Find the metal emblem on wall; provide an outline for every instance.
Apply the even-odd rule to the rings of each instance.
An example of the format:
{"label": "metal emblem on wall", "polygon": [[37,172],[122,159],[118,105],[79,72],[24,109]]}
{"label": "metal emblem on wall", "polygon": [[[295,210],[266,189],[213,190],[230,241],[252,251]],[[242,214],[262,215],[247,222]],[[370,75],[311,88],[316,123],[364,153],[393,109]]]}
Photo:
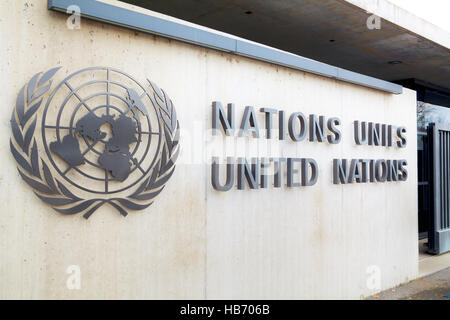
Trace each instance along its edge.
{"label": "metal emblem on wall", "polygon": [[151,206],[153,200],[164,188],[175,169],[175,164],[179,151],[179,126],[174,106],[166,93],[149,80],[147,88],[122,71],[105,67],[86,68],[69,75],[51,91],[52,79],[60,67],[36,75],[21,89],[11,118],[12,136],[10,142],[11,152],[17,162],[19,174],[41,200],[51,205],[53,209],[63,214],[73,214],[84,213],[83,217],[87,219],[101,206],[108,204],[116,209],[121,215],[126,216],[129,210],[141,210]]}

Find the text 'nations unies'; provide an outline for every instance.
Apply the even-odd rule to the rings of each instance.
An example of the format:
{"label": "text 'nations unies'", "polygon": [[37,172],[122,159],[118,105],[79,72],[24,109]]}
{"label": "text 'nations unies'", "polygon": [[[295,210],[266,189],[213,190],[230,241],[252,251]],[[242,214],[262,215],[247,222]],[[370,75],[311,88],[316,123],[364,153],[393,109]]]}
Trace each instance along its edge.
{"label": "text 'nations unies'", "polygon": [[[269,108],[260,108],[259,112],[263,113],[264,119],[262,124],[258,123],[255,108],[251,106],[246,106],[238,129],[236,131],[235,106],[232,102],[228,104],[226,111],[220,102],[212,102],[212,123],[213,135],[218,135],[221,130],[226,136],[246,137],[250,135],[254,138],[260,138],[260,128],[264,128],[264,138],[271,139],[286,140],[287,137],[294,142],[308,141],[318,143],[338,144],[342,141],[341,119],[337,117],[326,117],[313,114],[306,116],[301,112],[292,112],[288,118],[285,111]],[[250,189],[269,188],[269,184],[278,189],[284,185],[288,187],[309,187],[316,184],[319,174],[319,168],[317,162],[311,158],[272,158],[265,157],[248,159],[240,157],[227,157],[226,162],[221,166],[219,157],[212,157],[211,180],[213,188],[219,191],[228,191],[237,183],[237,190],[244,190],[246,183]],[[334,184],[365,183],[407,181],[407,160],[365,159],[333,159],[333,175],[332,180]],[[353,121],[354,141],[356,145],[364,146],[405,148],[407,144],[406,127],[363,121]],[[221,183],[219,178],[221,170],[225,170],[224,181]],[[273,129],[274,122],[278,123],[277,129]]]}

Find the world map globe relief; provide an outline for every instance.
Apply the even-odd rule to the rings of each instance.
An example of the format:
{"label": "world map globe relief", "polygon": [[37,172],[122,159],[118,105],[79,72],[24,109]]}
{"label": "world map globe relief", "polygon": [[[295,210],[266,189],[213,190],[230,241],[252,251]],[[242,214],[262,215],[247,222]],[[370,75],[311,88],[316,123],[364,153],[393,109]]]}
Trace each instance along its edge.
{"label": "world map globe relief", "polygon": [[119,192],[132,187],[148,175],[155,163],[161,144],[161,124],[157,108],[154,104],[151,92],[128,75],[112,68],[86,68],[70,75],[59,84],[50,95],[43,114],[42,123],[42,138],[49,160],[58,173],[74,186],[88,192],[107,194]]}

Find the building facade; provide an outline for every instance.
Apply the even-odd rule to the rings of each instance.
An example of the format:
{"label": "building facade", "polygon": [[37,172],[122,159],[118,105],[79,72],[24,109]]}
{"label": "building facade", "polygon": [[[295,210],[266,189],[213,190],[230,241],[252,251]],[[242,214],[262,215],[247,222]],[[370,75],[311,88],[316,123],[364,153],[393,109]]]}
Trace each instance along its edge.
{"label": "building facade", "polygon": [[327,298],[360,299],[418,277],[418,233],[417,92],[405,86],[316,61],[118,1],[7,0],[0,3],[2,43],[2,98],[3,104],[1,192],[2,198],[0,268],[0,298],[5,299],[302,299]]}

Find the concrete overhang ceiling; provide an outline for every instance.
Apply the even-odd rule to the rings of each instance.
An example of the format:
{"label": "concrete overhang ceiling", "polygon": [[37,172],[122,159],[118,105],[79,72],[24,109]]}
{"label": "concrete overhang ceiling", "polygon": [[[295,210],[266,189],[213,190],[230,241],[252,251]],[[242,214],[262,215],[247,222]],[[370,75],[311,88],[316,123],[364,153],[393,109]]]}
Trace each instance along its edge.
{"label": "concrete overhang ceiling", "polygon": [[[322,62],[385,80],[394,81],[409,79],[417,79],[450,90],[450,50],[448,44],[450,39],[446,38],[445,41],[433,41],[386,20],[381,18],[381,29],[367,29],[367,20],[370,15],[366,10],[349,2],[358,2],[358,0],[208,0],[126,0],[125,2],[247,39]],[[414,16],[414,23],[424,23],[423,30],[437,27]],[[450,37],[449,34],[439,28],[439,36]],[[405,19],[413,16],[408,14]]]}

